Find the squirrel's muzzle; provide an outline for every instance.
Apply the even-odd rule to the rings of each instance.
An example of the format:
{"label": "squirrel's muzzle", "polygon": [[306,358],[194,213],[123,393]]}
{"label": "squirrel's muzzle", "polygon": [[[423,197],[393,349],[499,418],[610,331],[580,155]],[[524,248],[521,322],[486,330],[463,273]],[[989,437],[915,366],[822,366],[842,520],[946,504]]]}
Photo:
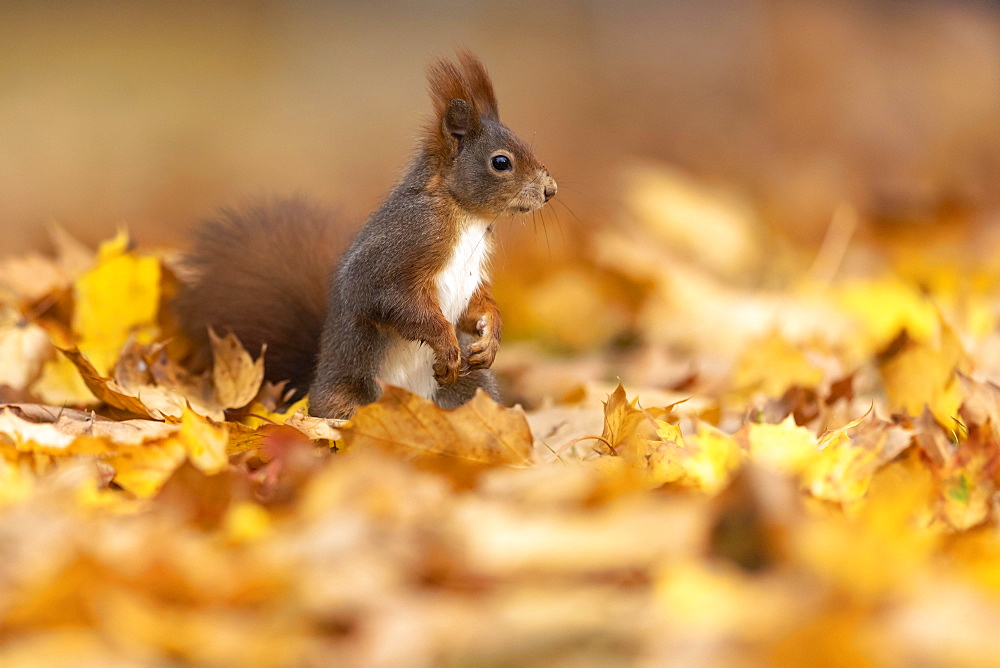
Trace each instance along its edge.
{"label": "squirrel's muzzle", "polygon": [[557,185],[550,173],[546,171],[541,181],[543,189],[544,199],[546,203],[555,196],[558,190]]}

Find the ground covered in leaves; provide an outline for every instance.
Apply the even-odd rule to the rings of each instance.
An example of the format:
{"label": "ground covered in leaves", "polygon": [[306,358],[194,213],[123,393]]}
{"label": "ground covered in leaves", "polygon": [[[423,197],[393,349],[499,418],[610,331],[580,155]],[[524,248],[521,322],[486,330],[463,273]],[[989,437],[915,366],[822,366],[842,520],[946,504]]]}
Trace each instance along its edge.
{"label": "ground covered in leaves", "polygon": [[505,320],[524,340],[506,343],[496,366],[518,408],[501,407],[484,396],[451,413],[395,388],[348,423],[310,418],[302,402],[283,408],[281,388],[262,383],[263,361],[230,336],[213,337],[213,368],[197,374],[177,363],[185,355],[167,307],[177,281],[171,255],[133,248],[124,232],[93,252],[56,230],[53,254],[4,258],[0,276],[0,664],[13,665],[184,662],[218,665],[532,665],[832,663],[962,664],[1000,661],[1000,535],[997,531],[1000,462],[1000,352],[997,245],[977,231],[974,244],[890,245],[866,237],[849,207],[838,211],[818,255],[803,258],[764,234],[742,203],[665,169],[646,165],[631,172],[627,221],[596,232],[581,262],[555,260],[531,290],[508,279]]}

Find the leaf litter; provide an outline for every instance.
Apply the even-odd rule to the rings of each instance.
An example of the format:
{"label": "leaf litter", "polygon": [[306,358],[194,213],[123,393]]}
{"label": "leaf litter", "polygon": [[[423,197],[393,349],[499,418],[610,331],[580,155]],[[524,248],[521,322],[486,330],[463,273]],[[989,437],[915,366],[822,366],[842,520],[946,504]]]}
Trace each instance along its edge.
{"label": "leaf litter", "polygon": [[[931,273],[912,260],[838,278],[838,250],[823,249],[820,269],[794,270],[795,255],[766,262],[758,221],[740,201],[667,170],[644,164],[632,170],[625,226],[598,229],[586,256],[590,269],[556,258],[546,291],[508,309],[537,344],[507,343],[495,365],[510,395],[528,407],[505,408],[482,394],[452,412],[393,387],[347,422],[309,417],[306,400],[288,405],[282,387],[262,382],[268,351],[247,351],[233,335],[213,332],[210,368],[192,371],[180,363],[186,345],[166,316],[172,272],[167,256],[136,248],[123,231],[94,253],[57,231],[56,255],[0,259],[0,561],[0,659],[3,665],[185,663],[216,665],[662,664],[794,664],[820,656],[831,662],[943,664],[1000,662],[1000,645],[992,630],[1000,616],[1000,347],[997,266],[936,267]],[[583,312],[559,316],[580,299],[562,291],[583,275],[598,294]],[[704,221],[730,245],[707,248],[692,231],[693,221]],[[580,317],[610,316],[591,332],[579,330]],[[629,333],[633,345],[600,349]],[[538,343],[576,352],[555,356]]]}

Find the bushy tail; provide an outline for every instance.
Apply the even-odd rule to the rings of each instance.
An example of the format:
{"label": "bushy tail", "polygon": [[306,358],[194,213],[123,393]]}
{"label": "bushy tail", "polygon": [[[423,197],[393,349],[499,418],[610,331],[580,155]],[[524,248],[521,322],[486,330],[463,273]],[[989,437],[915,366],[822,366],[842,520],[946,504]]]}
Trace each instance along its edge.
{"label": "bushy tail", "polygon": [[326,312],[329,283],[337,261],[350,242],[352,230],[329,211],[302,198],[260,200],[238,209],[226,208],[201,223],[195,230],[193,246],[181,261],[182,286],[175,303],[178,321],[195,343],[201,356],[208,352],[208,326],[220,333],[233,332],[254,356],[266,342],[265,378],[273,382],[289,380],[288,388],[304,395],[311,380]]}

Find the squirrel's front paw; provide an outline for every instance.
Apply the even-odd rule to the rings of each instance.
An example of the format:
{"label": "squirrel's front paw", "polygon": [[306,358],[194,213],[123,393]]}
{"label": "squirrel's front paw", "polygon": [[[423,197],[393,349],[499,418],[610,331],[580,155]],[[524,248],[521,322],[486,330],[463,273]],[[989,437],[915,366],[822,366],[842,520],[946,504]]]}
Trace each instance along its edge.
{"label": "squirrel's front paw", "polygon": [[467,369],[486,369],[491,367],[500,346],[500,327],[499,316],[494,313],[482,316],[476,323],[476,330],[480,334],[480,338],[471,344],[468,349],[467,364]]}
{"label": "squirrel's front paw", "polygon": [[457,344],[435,352],[435,362],[433,366],[434,377],[440,386],[445,386],[454,384],[458,379],[462,363],[461,354],[461,350]]}

